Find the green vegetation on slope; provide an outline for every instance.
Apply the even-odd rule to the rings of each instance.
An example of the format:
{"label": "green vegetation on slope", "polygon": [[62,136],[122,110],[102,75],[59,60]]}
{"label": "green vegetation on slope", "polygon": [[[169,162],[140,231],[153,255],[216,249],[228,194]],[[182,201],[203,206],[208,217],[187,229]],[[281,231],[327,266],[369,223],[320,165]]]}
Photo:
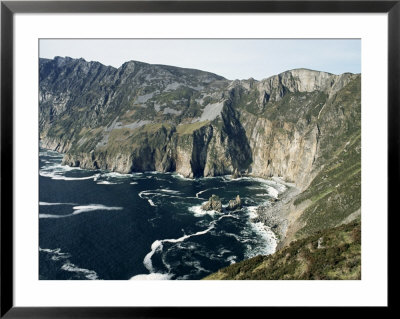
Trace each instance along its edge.
{"label": "green vegetation on slope", "polygon": [[199,129],[204,126],[209,124],[209,121],[200,121],[202,122],[198,122],[186,124],[181,124],[176,127],[177,133],[181,135],[193,134],[193,132]]}
{"label": "green vegetation on slope", "polygon": [[361,222],[358,220],[345,225],[317,232],[311,236],[293,242],[287,247],[271,255],[265,256],[260,255],[250,259],[234,264],[222,269],[215,273],[208,276],[203,279],[210,280],[301,280],[312,279],[316,280],[335,279],[339,279],[352,280],[361,279]]}
{"label": "green vegetation on slope", "polygon": [[312,116],[316,117],[323,106],[328,96],[323,92],[287,92],[280,101],[270,102],[266,105],[264,113],[261,115],[271,120],[282,120],[289,122],[296,123],[300,118],[304,118],[310,123]]}
{"label": "green vegetation on slope", "polygon": [[307,200],[311,200],[311,204],[306,208],[301,217],[304,226],[297,232],[297,237],[304,236],[318,230],[334,226],[343,221],[347,217],[361,208],[361,159],[360,135],[354,137],[338,156],[333,159],[316,177],[312,182],[308,189],[304,192],[295,200],[294,204],[297,205]]}
{"label": "green vegetation on slope", "polygon": [[[295,237],[300,238],[319,230],[335,226],[360,209],[361,205],[361,129],[360,78],[351,82],[328,101],[321,115],[320,126],[323,136],[320,147],[322,151],[318,161],[323,167],[305,191],[297,197],[294,204],[298,205],[309,199],[310,203],[303,213],[300,219],[302,225]],[[336,118],[336,122],[331,124],[330,118]]]}
{"label": "green vegetation on slope", "polygon": [[120,129],[115,129],[110,132],[110,134],[107,145],[103,147],[110,155],[114,154],[116,156],[124,150],[128,150],[132,151],[146,146],[150,147],[154,149],[158,147],[163,147],[167,141],[167,137],[171,134],[172,125],[160,123],[150,123],[152,124],[147,124],[135,129],[124,128]]}

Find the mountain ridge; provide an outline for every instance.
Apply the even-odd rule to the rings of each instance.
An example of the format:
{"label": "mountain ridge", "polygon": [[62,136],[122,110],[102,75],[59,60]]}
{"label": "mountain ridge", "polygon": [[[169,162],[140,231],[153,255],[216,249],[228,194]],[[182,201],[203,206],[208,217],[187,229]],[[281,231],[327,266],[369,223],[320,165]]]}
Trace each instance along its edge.
{"label": "mountain ridge", "polygon": [[[76,60],[82,61],[91,64],[100,64],[106,67],[109,67],[115,69],[120,69],[125,64],[135,63],[155,66],[164,67],[171,67],[179,69],[200,71],[217,75],[216,73],[190,67],[182,67],[178,66],[159,63],[150,63],[137,60],[130,60],[125,62],[120,65],[122,66],[116,67],[111,65],[107,65],[99,61],[93,60],[89,61],[83,58],[74,58],[67,56],[61,57],[63,56],[55,56],[53,59],[49,58],[44,58],[40,57],[39,59],[40,61],[63,60],[73,61]],[[230,81],[240,80],[238,81],[252,80],[260,82],[268,79],[272,77],[282,75],[282,74],[294,71],[308,71],[318,73],[325,73],[329,75],[341,75],[346,74],[355,75],[359,75],[360,73],[345,72],[340,74],[333,73],[326,71],[321,71],[308,68],[300,67],[286,70],[279,73],[275,75],[268,76],[259,80],[257,80],[251,77],[247,79],[228,79],[218,74],[218,76]]]}

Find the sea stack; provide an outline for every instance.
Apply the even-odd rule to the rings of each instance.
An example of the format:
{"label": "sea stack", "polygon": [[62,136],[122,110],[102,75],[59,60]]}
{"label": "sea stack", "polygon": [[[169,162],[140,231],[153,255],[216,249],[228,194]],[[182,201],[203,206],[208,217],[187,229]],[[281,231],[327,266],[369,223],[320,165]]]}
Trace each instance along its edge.
{"label": "sea stack", "polygon": [[220,198],[216,195],[213,194],[209,199],[209,201],[203,204],[202,207],[203,210],[209,211],[213,210],[218,212],[222,212],[222,204]]}
{"label": "sea stack", "polygon": [[238,194],[234,200],[230,200],[228,205],[227,210],[233,211],[238,209],[242,208],[241,198]]}

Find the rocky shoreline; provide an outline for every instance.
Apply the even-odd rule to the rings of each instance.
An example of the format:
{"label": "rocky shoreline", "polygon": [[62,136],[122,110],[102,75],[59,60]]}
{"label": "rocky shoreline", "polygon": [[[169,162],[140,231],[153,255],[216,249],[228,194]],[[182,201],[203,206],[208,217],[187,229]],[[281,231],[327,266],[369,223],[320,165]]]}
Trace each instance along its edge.
{"label": "rocky shoreline", "polygon": [[[289,227],[293,221],[290,215],[292,210],[292,204],[297,195],[301,193],[301,190],[292,183],[287,183],[280,179],[273,178],[271,179],[280,184],[284,184],[287,188],[284,192],[280,193],[276,198],[271,197],[265,204],[258,206],[255,212],[256,216],[250,218],[251,222],[256,223],[260,222],[271,229],[271,231],[275,234],[277,241],[277,250],[280,250],[284,245],[286,241]],[[202,209],[205,210],[214,210],[219,212],[223,211],[223,206],[218,196],[212,195],[207,202],[203,204]],[[240,196],[239,194],[235,199],[230,201],[226,209],[228,211],[242,208]],[[250,178],[255,176],[246,176]]]}
{"label": "rocky shoreline", "polygon": [[267,204],[258,206],[257,210],[255,212],[257,216],[251,219],[252,222],[261,222],[272,230],[278,239],[278,243],[277,250],[281,247],[284,240],[288,231],[289,223],[289,211],[290,213],[289,207],[294,199],[301,191],[293,185],[289,186],[287,184],[288,189],[280,195],[278,199],[270,200]]}

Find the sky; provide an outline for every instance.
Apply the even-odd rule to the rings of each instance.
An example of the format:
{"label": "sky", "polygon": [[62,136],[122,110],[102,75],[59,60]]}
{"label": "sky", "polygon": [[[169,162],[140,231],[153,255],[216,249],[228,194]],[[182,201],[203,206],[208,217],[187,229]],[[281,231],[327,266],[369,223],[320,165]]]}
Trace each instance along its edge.
{"label": "sky", "polygon": [[39,57],[53,59],[56,56],[79,58],[83,58],[87,61],[96,61],[119,68],[124,62],[132,60],[155,64],[163,64],[207,71],[223,76],[228,79],[247,79],[251,77],[258,80],[289,70],[297,68],[304,68],[338,74],[346,72],[361,73],[361,39],[355,39],[41,39],[39,43]]}

